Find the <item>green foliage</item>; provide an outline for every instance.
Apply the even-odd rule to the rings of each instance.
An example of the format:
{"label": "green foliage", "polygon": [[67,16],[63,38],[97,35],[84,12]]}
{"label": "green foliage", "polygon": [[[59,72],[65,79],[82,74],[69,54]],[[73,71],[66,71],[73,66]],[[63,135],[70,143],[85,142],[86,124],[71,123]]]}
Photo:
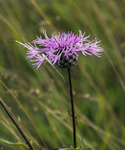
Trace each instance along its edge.
{"label": "green foliage", "polygon": [[[52,149],[56,147],[64,147],[67,145],[73,145],[72,140],[72,121],[66,109],[70,109],[70,104],[67,85],[67,70],[54,67],[61,73],[61,77],[54,68],[50,64],[46,63],[41,66],[39,70],[37,70],[32,66],[31,62],[25,59],[26,55],[26,49],[17,44],[15,40],[23,42],[30,42],[36,38],[36,35],[41,35],[43,30],[46,30],[49,35],[52,33],[72,31],[78,33],[79,28],[82,32],[86,31],[86,35],[91,34],[91,40],[96,36],[98,40],[101,39],[101,46],[105,49],[101,59],[94,56],[84,56],[79,53],[79,60],[76,66],[72,68],[73,89],[76,113],[80,129],[77,127],[77,145],[81,145],[81,149],[84,149],[84,145],[86,145],[87,149],[98,150],[125,150],[125,116],[124,118],[125,111],[124,107],[125,103],[124,99],[125,95],[125,50],[124,52],[125,46],[125,8],[125,2],[117,0],[112,1],[100,0],[89,0],[85,1],[81,0],[29,0],[1,0],[0,3],[0,82],[0,96],[10,109],[20,123],[28,137],[33,140],[35,149],[38,150],[44,149],[42,150]],[[22,141],[23,139],[4,111],[0,108],[0,137],[9,141]],[[12,150],[17,150],[16,146],[10,144],[10,145],[0,142],[0,148]],[[18,146],[18,150],[24,150],[25,146]],[[82,141],[81,134],[84,136]]]}
{"label": "green foliage", "polygon": [[25,143],[19,142],[20,141],[15,142],[11,142],[4,139],[0,138],[0,142],[10,145],[18,146],[21,145],[28,147],[29,146]]}

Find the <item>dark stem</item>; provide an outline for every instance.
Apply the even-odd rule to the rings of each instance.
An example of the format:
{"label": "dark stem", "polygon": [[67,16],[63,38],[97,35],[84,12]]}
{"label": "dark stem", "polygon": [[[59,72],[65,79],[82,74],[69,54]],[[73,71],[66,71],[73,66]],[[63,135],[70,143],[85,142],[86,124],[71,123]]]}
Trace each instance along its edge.
{"label": "dark stem", "polygon": [[0,98],[0,103],[2,107],[3,107],[5,111],[8,115],[17,128],[18,130],[19,131],[26,142],[31,150],[35,150],[31,144],[29,140],[26,136],[21,128],[14,118],[11,114],[7,107],[1,99]]}
{"label": "dark stem", "polygon": [[70,88],[71,105],[72,111],[73,128],[73,136],[74,144],[74,148],[76,148],[76,130],[75,117],[74,104],[72,90],[72,86],[71,77],[70,68],[68,68],[69,84]]}

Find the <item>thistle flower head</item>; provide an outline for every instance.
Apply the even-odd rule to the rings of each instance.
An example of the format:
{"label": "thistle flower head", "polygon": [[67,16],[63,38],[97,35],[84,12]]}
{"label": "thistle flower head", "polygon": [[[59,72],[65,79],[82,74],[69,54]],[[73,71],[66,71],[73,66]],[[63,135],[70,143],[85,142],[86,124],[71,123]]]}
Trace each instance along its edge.
{"label": "thistle flower head", "polygon": [[[52,34],[51,38],[48,37],[45,31],[44,33],[44,37],[46,38],[38,37],[32,42],[33,44],[28,43],[23,44],[23,43],[16,41],[17,42],[22,45],[28,49],[27,54],[27,59],[29,59],[34,62],[36,63],[32,65],[36,65],[38,69],[43,62],[46,61],[47,61],[53,64],[54,66],[55,62],[58,66],[63,67],[70,67],[76,63],[78,59],[78,55],[77,52],[80,51],[81,51],[83,55],[94,55],[100,57],[100,52],[103,52],[103,48],[99,46],[100,41],[95,40],[91,41],[88,39],[90,37],[88,36],[85,37],[85,32],[83,35],[81,31],[79,31],[79,34],[74,34],[73,32],[63,33],[62,34],[58,33],[58,35],[54,35]],[[33,59],[34,58],[36,59]]]}

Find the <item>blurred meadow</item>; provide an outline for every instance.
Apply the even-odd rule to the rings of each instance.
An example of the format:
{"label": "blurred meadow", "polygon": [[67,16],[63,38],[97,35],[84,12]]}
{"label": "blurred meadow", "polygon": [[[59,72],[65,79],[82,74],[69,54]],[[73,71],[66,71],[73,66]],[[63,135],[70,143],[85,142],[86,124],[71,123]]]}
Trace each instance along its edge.
{"label": "blurred meadow", "polygon": [[[68,83],[67,70],[59,68],[55,65],[55,69],[49,63],[43,63],[37,71],[30,61],[26,59],[26,49],[14,41],[17,40],[23,42],[30,42],[42,34],[45,29],[50,37],[52,33],[73,31],[77,34],[80,30],[88,35],[90,34],[90,40],[96,37],[99,40],[101,40],[101,45],[104,49],[104,52],[101,58],[93,56],[84,56],[79,52],[79,62],[71,69],[72,75],[73,92],[78,123],[77,130],[77,145],[81,146],[81,150],[85,150],[84,145],[85,144],[86,150],[125,150],[125,64],[125,0],[89,0],[85,1],[81,0],[0,0],[0,97],[7,105],[24,130],[27,135],[32,142],[36,150],[49,150],[57,147],[73,145],[72,140],[72,121],[68,114],[67,109],[70,109],[70,101]],[[16,128],[0,105],[0,138],[13,142],[18,141],[25,142]],[[0,150],[26,150],[26,146],[18,146],[10,145],[0,142]]]}

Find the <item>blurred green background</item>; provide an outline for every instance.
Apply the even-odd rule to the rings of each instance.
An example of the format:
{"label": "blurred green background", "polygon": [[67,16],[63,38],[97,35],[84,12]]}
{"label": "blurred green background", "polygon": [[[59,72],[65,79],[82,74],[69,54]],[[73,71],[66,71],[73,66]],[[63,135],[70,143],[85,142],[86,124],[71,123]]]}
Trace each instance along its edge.
{"label": "blurred green background", "polygon": [[[96,37],[101,41],[101,45],[104,49],[104,53],[102,53],[102,58],[98,58],[94,56],[84,56],[79,52],[79,60],[76,66],[72,67],[73,95],[74,93],[75,107],[79,127],[77,127],[77,145],[83,147],[80,149],[84,150],[81,134],[85,144],[86,150],[125,150],[125,64],[125,0],[65,0],[0,0],[0,83],[0,96],[20,123],[28,137],[31,139],[36,150],[47,150],[58,147],[73,145],[72,140],[72,121],[69,116],[67,111],[70,107],[70,102],[67,73],[67,69],[60,69],[56,65],[54,69],[49,63],[43,63],[37,71],[30,61],[25,59],[27,50],[15,42],[15,40],[23,42],[32,42],[36,37],[36,35],[40,36],[45,29],[50,37],[52,33],[73,31],[77,34],[79,29],[87,35],[91,34],[90,39],[91,40]],[[8,117],[4,110],[0,106],[0,138],[13,142],[17,140],[24,142],[20,134]],[[27,147],[8,145],[0,142],[0,150],[25,150]],[[62,76],[59,75],[55,68],[60,72]]]}

